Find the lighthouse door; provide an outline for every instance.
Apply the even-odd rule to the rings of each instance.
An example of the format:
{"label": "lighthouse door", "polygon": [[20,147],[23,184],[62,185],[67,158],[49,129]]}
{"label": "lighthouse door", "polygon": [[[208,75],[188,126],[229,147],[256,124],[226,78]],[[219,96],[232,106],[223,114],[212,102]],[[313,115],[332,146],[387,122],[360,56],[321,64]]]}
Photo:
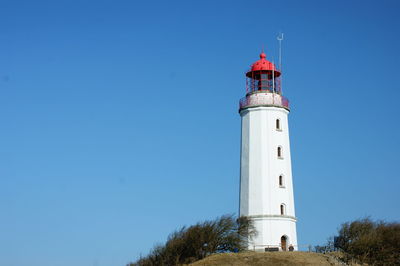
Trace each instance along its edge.
{"label": "lighthouse door", "polygon": [[282,236],[281,239],[281,245],[282,251],[286,251],[287,249],[287,238],[286,236]]}

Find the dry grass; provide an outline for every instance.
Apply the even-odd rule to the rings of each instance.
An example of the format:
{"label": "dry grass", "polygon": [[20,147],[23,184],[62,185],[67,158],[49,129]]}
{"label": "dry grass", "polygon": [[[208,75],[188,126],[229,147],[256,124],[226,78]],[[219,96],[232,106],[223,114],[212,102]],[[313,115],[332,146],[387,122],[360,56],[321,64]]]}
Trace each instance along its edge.
{"label": "dry grass", "polygon": [[307,265],[315,265],[324,266],[339,265],[327,255],[314,253],[302,252],[264,252],[260,253],[256,252],[244,252],[242,253],[236,253],[214,254],[204,259],[191,264],[189,265],[196,266],[240,266],[244,265],[259,266],[271,265],[276,266],[283,266],[294,265],[298,266]]}

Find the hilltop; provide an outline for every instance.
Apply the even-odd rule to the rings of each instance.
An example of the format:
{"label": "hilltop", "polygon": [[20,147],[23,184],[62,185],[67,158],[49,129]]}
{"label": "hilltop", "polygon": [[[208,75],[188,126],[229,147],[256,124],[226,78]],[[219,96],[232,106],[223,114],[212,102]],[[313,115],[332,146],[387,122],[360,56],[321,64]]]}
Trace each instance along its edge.
{"label": "hilltop", "polygon": [[226,265],[233,266],[241,266],[245,265],[258,266],[272,265],[277,266],[282,266],[297,265],[295,266],[310,265],[328,266],[337,265],[344,265],[339,263],[332,257],[328,255],[318,253],[300,252],[265,252],[261,253],[253,252],[244,252],[242,253],[232,253],[216,254],[209,256],[202,260],[195,262],[189,265],[196,266],[222,266]]}

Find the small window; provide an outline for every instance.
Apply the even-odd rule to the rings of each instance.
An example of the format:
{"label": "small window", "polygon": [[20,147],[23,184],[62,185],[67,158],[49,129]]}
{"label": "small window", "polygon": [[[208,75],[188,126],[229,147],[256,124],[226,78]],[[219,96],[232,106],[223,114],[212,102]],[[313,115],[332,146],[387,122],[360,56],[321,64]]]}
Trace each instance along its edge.
{"label": "small window", "polygon": [[283,159],[282,154],[282,147],[279,146],[277,149],[277,155],[279,159]]}
{"label": "small window", "polygon": [[284,187],[284,184],[283,175],[280,175],[279,178],[279,187]]}
{"label": "small window", "polygon": [[280,119],[276,119],[276,130],[281,131]]}
{"label": "small window", "polygon": [[285,207],[285,206],[286,205],[282,204],[280,206],[280,211],[281,215],[285,215],[285,210],[286,212]]}

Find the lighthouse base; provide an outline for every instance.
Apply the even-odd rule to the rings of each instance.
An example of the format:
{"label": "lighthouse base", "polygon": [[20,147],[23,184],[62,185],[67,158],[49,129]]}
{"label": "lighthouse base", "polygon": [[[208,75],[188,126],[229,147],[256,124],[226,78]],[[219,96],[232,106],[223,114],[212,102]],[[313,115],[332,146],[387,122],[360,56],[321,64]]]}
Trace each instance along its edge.
{"label": "lighthouse base", "polygon": [[252,216],[248,217],[253,221],[253,223],[258,234],[249,240],[248,249],[255,251],[281,251],[298,250],[296,228],[296,218],[291,216],[279,215],[259,215],[257,216]]}

